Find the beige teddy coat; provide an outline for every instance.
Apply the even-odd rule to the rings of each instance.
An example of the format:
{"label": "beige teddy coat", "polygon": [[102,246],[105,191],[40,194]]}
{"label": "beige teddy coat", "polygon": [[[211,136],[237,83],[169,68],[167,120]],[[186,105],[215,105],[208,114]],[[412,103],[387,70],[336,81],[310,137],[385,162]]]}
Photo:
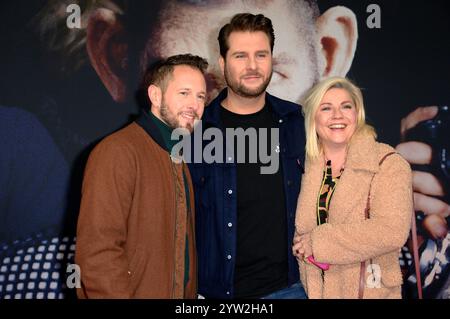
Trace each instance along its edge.
{"label": "beige teddy coat", "polygon": [[[296,231],[301,234],[311,232],[312,251],[316,261],[330,264],[330,269],[324,273],[323,280],[321,270],[315,266],[304,261],[299,261],[300,277],[309,298],[357,298],[360,280],[360,262],[365,261],[367,266],[371,257],[374,265],[375,275],[368,271],[365,273],[367,282],[375,279],[374,284],[365,285],[363,298],[400,298],[402,279],[399,263],[399,250],[406,242],[410,229],[413,208],[412,195],[412,174],[409,164],[398,154],[390,155],[380,167],[379,163],[385,154],[394,151],[392,147],[375,141],[370,135],[360,133],[353,136],[349,148],[345,168],[337,185],[330,204],[328,223],[317,227],[316,214],[316,204],[323,176],[324,162],[323,157],[313,160],[307,159],[296,214]],[[364,214],[370,186],[371,188],[370,219],[366,220]]]}

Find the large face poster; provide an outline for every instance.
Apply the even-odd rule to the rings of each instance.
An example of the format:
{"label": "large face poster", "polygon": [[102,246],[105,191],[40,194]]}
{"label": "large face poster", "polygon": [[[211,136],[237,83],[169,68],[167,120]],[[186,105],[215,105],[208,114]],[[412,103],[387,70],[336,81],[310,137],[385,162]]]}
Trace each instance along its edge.
{"label": "large face poster", "polygon": [[[169,55],[188,52],[208,58],[208,96],[212,99],[225,84],[218,63],[219,53],[217,39],[218,30],[235,14],[241,12],[261,13],[272,19],[276,37],[273,55],[273,76],[268,92],[285,99],[299,102],[303,93],[319,80],[334,75],[347,76],[363,88],[368,122],[376,128],[379,141],[393,145],[410,163],[414,171],[415,206],[420,248],[420,268],[425,298],[450,298],[450,234],[448,230],[450,204],[450,140],[449,93],[450,79],[449,4],[445,1],[380,1],[250,0],[189,0],[147,1],[107,0],[1,1],[0,12],[2,48],[0,54],[0,241],[0,298],[73,298],[75,235],[84,167],[89,153],[99,140],[133,120],[139,110],[137,92],[140,76],[150,62]],[[410,247],[408,242],[399,255],[405,274],[404,298],[416,298]]]}

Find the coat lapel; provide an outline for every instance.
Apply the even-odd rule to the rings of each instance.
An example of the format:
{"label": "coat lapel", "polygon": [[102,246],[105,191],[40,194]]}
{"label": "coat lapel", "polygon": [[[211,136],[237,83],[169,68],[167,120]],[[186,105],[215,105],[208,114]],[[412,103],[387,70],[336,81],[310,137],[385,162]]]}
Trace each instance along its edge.
{"label": "coat lapel", "polygon": [[[352,139],[349,148],[344,171],[338,183],[330,205],[329,218],[329,223],[343,223],[349,218],[349,214],[357,204],[366,203],[372,175],[379,171],[378,158],[376,151],[376,142],[372,137],[362,133],[356,133]],[[323,155],[316,159],[306,159],[305,173],[302,179],[301,191],[297,208],[296,226],[299,233],[304,233],[312,231],[317,226],[316,211],[317,198],[321,185],[323,176],[324,162]],[[364,207],[361,211],[361,219],[364,219]]]}
{"label": "coat lapel", "polygon": [[317,197],[321,186],[323,171],[323,160],[321,157],[320,159],[314,160],[307,159],[305,166],[305,173],[302,179],[301,191],[298,202],[296,218],[296,223],[297,231],[302,234],[312,231],[317,225],[316,211]]}
{"label": "coat lapel", "polygon": [[349,148],[344,171],[337,185],[330,204],[329,219],[329,223],[344,223],[349,218],[349,214],[353,211],[355,206],[364,202],[364,207],[360,213],[362,221],[365,218],[364,211],[368,196],[372,177],[379,169],[376,151],[376,143],[374,139],[366,134],[360,134],[355,135],[352,139]]}

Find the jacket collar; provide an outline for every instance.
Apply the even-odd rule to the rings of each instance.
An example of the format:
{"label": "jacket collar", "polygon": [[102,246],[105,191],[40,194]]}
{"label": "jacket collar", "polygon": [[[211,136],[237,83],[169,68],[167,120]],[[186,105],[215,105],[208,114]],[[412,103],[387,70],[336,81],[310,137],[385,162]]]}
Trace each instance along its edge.
{"label": "jacket collar", "polygon": [[140,115],[138,117],[135,122],[145,130],[145,131],[159,146],[165,150],[167,149],[166,144],[161,133],[159,129],[153,120],[150,113],[150,110],[146,109],[141,109]]}
{"label": "jacket collar", "polygon": [[376,154],[376,142],[374,138],[370,134],[363,132],[356,132],[351,139],[349,146],[345,168],[350,168],[354,170],[365,170],[370,172],[375,173],[379,171],[379,161],[378,154]]}
{"label": "jacket collar", "polygon": [[[376,142],[374,138],[368,134],[362,133],[355,133],[350,142],[344,171],[334,193],[329,213],[330,218],[329,222],[344,222],[354,206],[367,198],[367,188],[359,186],[361,182],[364,186],[364,180],[361,180],[362,176],[371,176],[379,171],[379,159]],[[324,163],[324,157],[322,155],[312,161],[308,159],[305,170],[305,174],[302,180],[301,193],[299,203],[300,210],[297,211],[296,223],[298,224],[298,231],[302,233],[311,231],[317,226],[316,215],[308,213],[316,210],[317,193],[320,189],[323,175]],[[349,194],[351,194],[351,200],[349,200]]]}
{"label": "jacket collar", "polygon": [[[224,88],[219,94],[205,109],[204,114],[202,119],[205,124],[211,125],[215,127],[222,127],[222,124],[220,114],[220,110],[222,101],[227,97],[228,88]],[[298,113],[299,106],[293,103],[288,103],[266,92],[265,102],[272,106],[271,107],[272,111],[280,118],[284,118],[292,113]]]}
{"label": "jacket collar", "polygon": [[[345,164],[345,170],[351,169],[352,170],[363,170],[372,173],[377,173],[379,170],[379,160],[377,152],[376,143],[375,139],[367,133],[361,132],[355,132],[350,141]],[[323,172],[324,155],[322,154],[316,159],[311,161],[307,166],[306,170],[313,169],[311,170]]]}

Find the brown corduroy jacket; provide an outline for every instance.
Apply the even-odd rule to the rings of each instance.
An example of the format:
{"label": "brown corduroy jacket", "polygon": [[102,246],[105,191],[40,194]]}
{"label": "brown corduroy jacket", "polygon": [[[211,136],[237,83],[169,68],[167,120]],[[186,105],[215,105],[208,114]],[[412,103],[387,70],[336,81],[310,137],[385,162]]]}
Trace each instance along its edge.
{"label": "brown corduroy jacket", "polygon": [[[330,204],[328,223],[317,227],[316,206],[323,176],[324,162],[323,156],[316,160],[307,160],[299,198],[296,216],[296,229],[301,234],[311,232],[313,254],[316,261],[330,264],[330,269],[324,272],[323,279],[321,270],[315,266],[304,261],[300,261],[300,276],[309,298],[358,298],[360,279],[360,262],[372,259],[374,273],[366,271],[364,298],[400,298],[402,279],[399,262],[399,251],[406,241],[410,230],[411,215],[413,210],[412,195],[412,178],[410,166],[400,155],[396,154],[387,157],[380,167],[379,162],[385,154],[394,151],[392,147],[377,142],[370,136],[360,133],[352,138],[349,148],[344,170],[338,182]],[[365,210],[370,186],[371,188],[370,219],[365,219]]]}
{"label": "brown corduroy jacket", "polygon": [[[194,230],[194,204],[193,190],[190,175],[186,165],[172,162],[167,152],[138,123],[133,123],[104,139],[91,153],[86,167],[82,190],[82,199],[77,231],[76,262],[81,268],[81,289],[76,290],[80,298],[196,298],[197,276]],[[186,237],[189,245],[189,280],[185,288],[185,257]],[[188,179],[191,211],[187,212],[185,189],[183,182],[183,170]]]}

